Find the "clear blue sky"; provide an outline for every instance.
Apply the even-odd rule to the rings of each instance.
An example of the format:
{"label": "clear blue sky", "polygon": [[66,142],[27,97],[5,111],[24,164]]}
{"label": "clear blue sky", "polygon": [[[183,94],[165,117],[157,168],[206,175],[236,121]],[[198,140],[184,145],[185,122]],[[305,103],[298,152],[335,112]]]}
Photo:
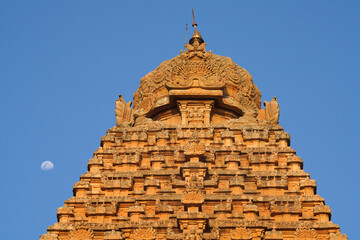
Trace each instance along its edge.
{"label": "clear blue sky", "polygon": [[[199,30],[208,44],[207,49],[218,55],[228,56],[251,73],[255,83],[262,92],[262,100],[268,100],[277,95],[281,110],[280,123],[292,137],[291,145],[303,159],[305,169],[318,184],[318,194],[325,198],[333,213],[332,221],[340,226],[350,239],[360,239],[360,233],[357,229],[360,221],[358,173],[360,166],[359,152],[360,146],[359,107],[358,103],[360,56],[360,1],[354,1],[189,1],[105,1],[81,0],[75,1],[1,0],[0,5],[0,124],[1,128],[0,149],[1,166],[0,171],[0,239],[36,239],[45,232],[47,227],[56,222],[56,211],[72,194],[72,186],[86,170],[87,161],[98,147],[102,135],[115,124],[114,103],[119,93],[129,102],[140,83],[140,78],[157,67],[161,62],[177,55],[183,47],[186,23],[191,24],[191,7],[194,7]],[[56,164],[53,170],[46,172],[40,170],[40,165],[46,159]]]}

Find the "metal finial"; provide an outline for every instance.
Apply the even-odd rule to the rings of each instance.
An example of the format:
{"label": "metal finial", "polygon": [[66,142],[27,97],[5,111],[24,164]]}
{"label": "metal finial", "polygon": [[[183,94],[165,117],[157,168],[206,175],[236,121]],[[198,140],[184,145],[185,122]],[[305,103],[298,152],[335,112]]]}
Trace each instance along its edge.
{"label": "metal finial", "polygon": [[185,50],[186,43],[187,37],[188,24],[186,22],[185,36],[184,49]]}
{"label": "metal finial", "polygon": [[194,12],[193,7],[192,10],[193,22],[192,26],[194,27],[194,33],[189,42],[192,46],[195,41],[198,42],[199,45],[203,43],[204,43],[204,41],[201,36],[200,32],[196,29],[197,25],[195,21]]}
{"label": "metal finial", "polygon": [[195,28],[197,27],[197,25],[195,21],[194,12],[193,8],[192,7],[192,12],[193,22],[192,26]]}

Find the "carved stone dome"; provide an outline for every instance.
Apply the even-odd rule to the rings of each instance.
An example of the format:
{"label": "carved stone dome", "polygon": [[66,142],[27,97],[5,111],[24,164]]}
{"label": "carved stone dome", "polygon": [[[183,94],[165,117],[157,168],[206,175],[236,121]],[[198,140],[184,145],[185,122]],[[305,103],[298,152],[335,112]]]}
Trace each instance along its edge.
{"label": "carved stone dome", "polygon": [[177,103],[173,100],[184,97],[190,98],[215,99],[217,107],[232,111],[237,117],[245,115],[256,117],[261,105],[261,93],[252,81],[252,77],[249,72],[235,63],[228,57],[219,56],[206,51],[205,47],[206,43],[201,43],[201,41],[193,41],[192,44],[187,44],[185,53],[181,51],[179,55],[160,64],[160,66],[142,78],[140,86],[136,93],[134,93],[134,111],[141,109],[150,117],[165,109],[174,107]]}

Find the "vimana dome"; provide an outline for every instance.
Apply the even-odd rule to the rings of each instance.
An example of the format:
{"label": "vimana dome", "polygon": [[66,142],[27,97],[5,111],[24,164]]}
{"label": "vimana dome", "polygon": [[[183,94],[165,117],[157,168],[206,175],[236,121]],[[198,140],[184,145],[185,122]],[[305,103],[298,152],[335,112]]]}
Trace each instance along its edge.
{"label": "vimana dome", "polygon": [[101,140],[101,145],[88,162],[88,170],[73,187],[74,196],[67,200],[57,211],[58,222],[49,227],[47,233],[41,236],[40,240],[141,240],[165,240],[169,239],[208,240],[347,240],[347,235],[340,233],[340,227],[330,221],[331,211],[323,198],[316,194],[316,183],[303,169],[303,161],[290,146],[290,137],[279,124],[279,105],[275,97],[261,108],[261,93],[254,84],[250,74],[227,57],[218,56],[206,50],[204,40],[196,29],[184,52],[165,62],[141,79],[140,87],[134,95],[134,104],[125,102],[121,95],[116,101],[116,126],[108,130]]}

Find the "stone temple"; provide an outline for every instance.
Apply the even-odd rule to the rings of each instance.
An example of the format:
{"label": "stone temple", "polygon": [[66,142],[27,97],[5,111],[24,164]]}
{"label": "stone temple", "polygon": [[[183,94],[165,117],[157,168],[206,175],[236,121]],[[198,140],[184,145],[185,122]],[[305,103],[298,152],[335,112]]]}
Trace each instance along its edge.
{"label": "stone temple", "polygon": [[116,101],[116,126],[108,130],[101,140],[101,145],[88,162],[88,170],[73,187],[73,195],[57,211],[58,222],[49,227],[47,233],[41,236],[40,240],[173,240],[177,239],[200,240],[347,240],[346,235],[341,233],[339,226],[331,222],[331,211],[323,198],[316,194],[316,183],[303,169],[303,161],[290,146],[290,137],[279,124],[279,105],[275,97],[261,108],[261,93],[254,84],[250,74],[227,57],[223,57],[206,50],[204,40],[196,29],[185,50],[179,55],[162,63],[159,67],[142,78],[133,102],[126,103],[121,96]]}

